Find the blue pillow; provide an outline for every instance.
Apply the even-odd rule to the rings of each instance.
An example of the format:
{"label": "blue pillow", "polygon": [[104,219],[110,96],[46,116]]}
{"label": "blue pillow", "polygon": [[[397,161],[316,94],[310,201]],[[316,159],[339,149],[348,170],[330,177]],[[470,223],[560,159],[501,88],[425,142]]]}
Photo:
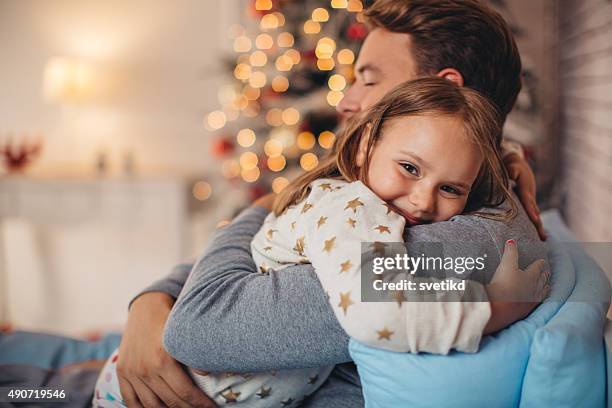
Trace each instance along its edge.
{"label": "blue pillow", "polygon": [[[591,272],[584,272],[585,259],[572,259],[576,254],[558,246],[552,246],[549,256],[553,272],[551,300],[543,303],[526,319],[518,322],[497,334],[483,338],[479,353],[474,354],[452,353],[448,356],[398,353],[376,349],[351,340],[348,348],[361,376],[366,407],[412,406],[417,407],[438,407],[451,405],[455,407],[536,406],[562,406],[561,401],[574,401],[574,397],[569,395],[576,386],[575,382],[568,386],[567,380],[579,381],[574,372],[587,381],[594,376],[598,378],[592,385],[599,387],[593,398],[585,398],[573,406],[597,406],[588,403],[602,401],[601,394],[604,389],[605,372],[603,357],[603,337],[598,325],[603,325],[606,306],[602,303],[594,307],[584,304],[564,303],[573,292],[584,299],[597,281],[602,292],[598,296],[609,296],[609,285],[596,265],[592,265]],[[556,341],[565,338],[569,344],[579,340],[581,347],[573,346],[567,360],[561,342]],[[564,374],[562,385],[554,386],[558,370]],[[578,340],[571,336],[578,325],[581,331]],[[542,403],[544,394],[548,394],[552,404]],[[588,364],[591,368],[587,376],[582,371]],[[579,280],[574,267],[575,262],[580,268]],[[552,222],[562,224],[561,219],[548,219]],[[582,387],[574,395],[582,395]],[[557,232],[552,228],[551,237]]]}
{"label": "blue pillow", "polygon": [[[524,380],[521,401],[521,407],[553,406],[558,407],[603,407],[605,403],[606,385],[606,360],[603,336],[603,329],[610,298],[610,283],[599,267],[585,252],[561,221],[557,214],[552,214],[544,219],[551,235],[552,244],[569,253],[576,271],[576,285],[571,295],[555,316],[543,327],[536,331],[531,348],[531,355]],[[575,243],[561,245],[560,242],[571,242]]]}
{"label": "blue pillow", "polygon": [[506,407],[519,405],[523,380],[529,357],[531,344],[536,331],[555,315],[574,288],[575,274],[572,262],[567,254],[553,249],[549,259],[553,270],[552,289],[551,297],[558,300],[543,303],[526,319],[518,322],[493,336],[483,338],[479,352],[475,354],[452,353],[447,356],[428,354],[418,354],[398,353],[372,348],[351,339],[349,347],[351,355],[357,365],[362,384],[366,407],[438,407],[451,405],[455,407]]}

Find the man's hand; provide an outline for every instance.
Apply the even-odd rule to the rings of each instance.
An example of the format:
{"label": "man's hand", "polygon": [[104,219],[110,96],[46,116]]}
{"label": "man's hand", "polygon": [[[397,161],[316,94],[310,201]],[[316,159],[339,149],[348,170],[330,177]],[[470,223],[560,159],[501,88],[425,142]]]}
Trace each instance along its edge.
{"label": "man's hand", "polygon": [[517,154],[509,154],[504,159],[504,163],[508,171],[509,177],[517,183],[517,193],[522,205],[530,219],[535,226],[541,239],[546,241],[547,237],[540,217],[540,211],[536,203],[536,183],[534,174],[526,160],[521,157]]}
{"label": "man's hand", "polygon": [[175,300],[164,293],[152,292],[141,295],[133,302],[128,315],[128,321],[120,344],[117,365],[117,373],[122,397],[128,407],[198,407],[211,408],[217,406],[193,382],[186,372],[183,366],[171,357],[164,349],[162,345],[162,335],[165,323]]}
{"label": "man's hand", "polygon": [[274,193],[270,193],[261,197],[253,202],[252,206],[259,206],[271,211],[273,203],[276,198],[276,194]]}
{"label": "man's hand", "polygon": [[515,240],[510,240],[506,242],[501,261],[491,282],[485,287],[491,306],[491,317],[484,330],[484,334],[493,333],[504,328],[518,320],[525,318],[535,307],[550,294],[550,273],[547,263],[543,260],[536,260],[523,271],[518,268],[518,250]]}

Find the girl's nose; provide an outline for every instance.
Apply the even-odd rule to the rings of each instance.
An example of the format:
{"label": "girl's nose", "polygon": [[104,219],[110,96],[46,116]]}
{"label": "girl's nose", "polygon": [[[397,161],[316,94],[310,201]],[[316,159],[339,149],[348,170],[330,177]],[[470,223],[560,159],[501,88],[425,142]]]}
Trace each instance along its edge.
{"label": "girl's nose", "polygon": [[434,213],[435,209],[435,194],[431,191],[424,189],[417,189],[410,194],[410,199],[415,209],[419,211],[423,215],[430,215]]}

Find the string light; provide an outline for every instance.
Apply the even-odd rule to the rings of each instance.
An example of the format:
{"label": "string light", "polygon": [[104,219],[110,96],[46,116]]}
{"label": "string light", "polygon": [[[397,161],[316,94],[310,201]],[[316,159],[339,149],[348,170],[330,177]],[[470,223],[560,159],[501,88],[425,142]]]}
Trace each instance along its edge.
{"label": "string light", "polygon": [[274,13],[270,13],[263,16],[260,21],[260,26],[261,30],[272,30],[278,28],[279,24],[278,17]]}
{"label": "string light", "polygon": [[339,64],[348,65],[353,63],[355,59],[354,53],[349,49],[343,49],[338,52],[337,56],[338,62]]}
{"label": "string light", "polygon": [[336,137],[334,133],[330,131],[324,131],[320,133],[318,140],[320,146],[325,149],[330,149],[333,145]]}
{"label": "string light", "polygon": [[265,53],[262,51],[258,50],[254,52],[251,55],[249,60],[251,65],[255,67],[261,67],[266,65],[267,61],[267,57]]}
{"label": "string light", "polygon": [[300,52],[295,49],[290,49],[286,51],[285,51],[284,55],[290,58],[293,64],[295,65],[299,64],[301,58],[300,53]]}
{"label": "string light", "polygon": [[329,88],[333,91],[342,91],[346,86],[346,80],[342,75],[338,74],[333,74],[328,80],[328,84]]}
{"label": "string light", "polygon": [[316,8],[312,13],[312,20],[315,22],[327,22],[329,19],[329,15],[328,11],[324,8]]}
{"label": "string light", "polygon": [[255,9],[258,11],[262,11],[271,10],[273,6],[272,1],[270,0],[256,0],[255,5]]}
{"label": "string light", "polygon": [[211,185],[207,182],[203,181],[199,181],[194,184],[192,189],[192,193],[195,199],[201,201],[205,201],[210,197],[212,193],[212,189]]}
{"label": "string light", "polygon": [[245,152],[240,155],[239,161],[240,167],[244,170],[249,170],[257,167],[258,162],[258,158],[256,154],[252,152],[248,151],[250,152]]}
{"label": "string light", "polygon": [[270,157],[274,157],[279,155],[282,153],[283,149],[283,144],[279,140],[273,139],[269,139],[264,145],[264,151],[266,155]]}
{"label": "string light", "polygon": [[250,38],[246,36],[242,35],[241,35],[234,40],[233,47],[234,51],[238,53],[242,53],[250,51],[252,47],[252,42]]}
{"label": "string light", "polygon": [[268,111],[266,115],[266,119],[267,123],[271,126],[281,126],[283,122],[282,119],[282,110],[278,108],[273,108]]}
{"label": "string light", "polygon": [[257,48],[264,50],[270,49],[274,44],[274,41],[272,37],[268,34],[262,33],[257,36],[255,42]]}
{"label": "string light", "polygon": [[289,183],[289,180],[284,177],[276,177],[272,182],[272,188],[273,192],[277,194],[281,192],[284,188],[286,188]]}
{"label": "string light", "polygon": [[330,58],[326,59],[318,59],[317,62],[317,66],[319,70],[324,71],[329,71],[333,69],[335,65],[334,60]]}
{"label": "string light", "polygon": [[318,164],[318,157],[314,154],[309,152],[304,154],[300,157],[300,166],[301,166],[303,170],[308,171],[314,169]]}
{"label": "string light", "polygon": [[241,172],[241,176],[243,180],[247,182],[252,183],[258,180],[260,176],[260,171],[258,167],[254,167],[254,168],[246,170],[244,168]]}
{"label": "string light", "polygon": [[298,122],[300,118],[300,114],[298,110],[292,107],[290,107],[282,111],[282,119],[285,124],[290,126],[294,125]]}
{"label": "string light", "polygon": [[294,38],[292,34],[288,32],[283,32],[278,35],[277,39],[277,43],[279,47],[287,48],[288,47],[292,47],[294,43]]}
{"label": "string light", "polygon": [[226,121],[226,116],[224,112],[217,110],[214,111],[209,113],[207,117],[207,122],[209,127],[214,130],[217,130],[225,126],[227,119]]}
{"label": "string light", "polygon": [[222,164],[222,173],[224,177],[229,178],[233,178],[237,177],[240,173],[240,166],[238,162],[234,159],[226,159]]}
{"label": "string light", "polygon": [[267,167],[272,171],[277,172],[281,171],[285,168],[286,164],[286,160],[284,156],[280,154],[278,155],[273,157],[269,157],[267,161]]}
{"label": "string light", "polygon": [[248,128],[244,128],[246,129],[241,129],[237,134],[237,141],[240,146],[244,147],[248,147],[252,146],[255,142],[256,140],[256,136],[253,130],[252,130]]}
{"label": "string light", "polygon": [[234,70],[234,76],[239,80],[245,81],[249,79],[251,75],[251,66],[247,64],[243,63],[239,63]]}
{"label": "string light", "polygon": [[347,0],[331,0],[331,7],[337,9],[347,8],[348,4]]}
{"label": "string light", "polygon": [[289,87],[289,82],[287,78],[283,76],[276,76],[272,81],[272,89],[276,92],[280,92],[278,93],[285,92]]}
{"label": "string light", "polygon": [[312,20],[307,20],[304,24],[303,29],[306,34],[316,34],[320,32],[321,28],[320,23],[316,22]]}
{"label": "string light", "polygon": [[297,139],[297,145],[300,149],[305,150],[309,150],[313,148],[315,144],[316,140],[314,136],[311,132],[305,131],[299,133]]}
{"label": "string light", "polygon": [[257,71],[252,73],[249,79],[249,85],[254,88],[260,88],[264,87],[267,81],[266,75],[262,72],[261,71]]}
{"label": "string light", "polygon": [[347,11],[351,12],[355,12],[357,13],[363,11],[363,5],[361,1],[359,0],[348,0]]}

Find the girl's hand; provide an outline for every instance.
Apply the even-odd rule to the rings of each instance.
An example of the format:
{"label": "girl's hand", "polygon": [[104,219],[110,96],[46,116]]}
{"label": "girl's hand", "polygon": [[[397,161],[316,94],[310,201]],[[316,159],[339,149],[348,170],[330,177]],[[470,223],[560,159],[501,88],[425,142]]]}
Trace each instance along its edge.
{"label": "girl's hand", "polygon": [[119,349],[119,357],[117,363],[117,373],[122,397],[128,407],[196,407],[211,408],[217,406],[193,382],[186,372],[183,366],[171,357],[164,349],[162,345],[162,335],[164,326],[174,301],[170,296],[162,293],[151,292],[142,295],[132,303],[128,316],[128,320]]}
{"label": "girl's hand", "polygon": [[510,178],[517,183],[517,194],[528,216],[536,228],[539,235],[542,240],[547,239],[540,216],[540,211],[536,203],[536,183],[534,174],[526,160],[517,154],[510,154],[504,158],[504,163],[507,169]]}
{"label": "girl's hand", "polygon": [[525,318],[537,305],[547,297],[550,292],[550,273],[547,263],[543,260],[538,260],[529,265],[524,271],[518,268],[518,249],[514,240],[507,240],[501,261],[490,284],[485,287],[491,304],[492,316],[485,329],[484,333],[489,334],[504,328],[518,320]]}

